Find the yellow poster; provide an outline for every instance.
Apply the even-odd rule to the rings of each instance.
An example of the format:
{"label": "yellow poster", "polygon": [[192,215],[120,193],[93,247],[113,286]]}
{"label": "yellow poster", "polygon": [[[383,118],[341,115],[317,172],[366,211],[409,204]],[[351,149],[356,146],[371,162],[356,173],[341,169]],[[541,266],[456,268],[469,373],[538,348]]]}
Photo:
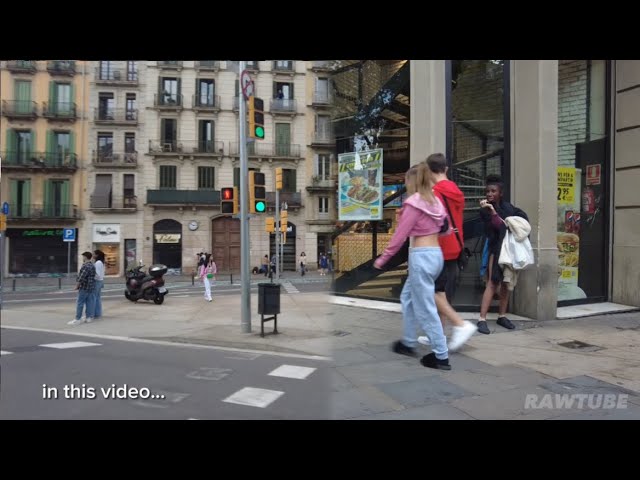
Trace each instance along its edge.
{"label": "yellow poster", "polygon": [[559,205],[573,205],[575,201],[576,181],[576,169],[571,167],[558,167],[557,188],[557,199]]}

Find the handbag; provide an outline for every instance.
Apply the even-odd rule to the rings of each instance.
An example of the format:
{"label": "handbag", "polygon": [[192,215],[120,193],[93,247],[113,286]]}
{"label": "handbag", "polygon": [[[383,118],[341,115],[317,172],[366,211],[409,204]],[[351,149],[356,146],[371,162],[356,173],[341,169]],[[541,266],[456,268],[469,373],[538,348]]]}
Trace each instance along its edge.
{"label": "handbag", "polygon": [[469,249],[464,247],[462,242],[454,219],[451,213],[446,196],[442,195],[448,214],[448,215],[451,220],[454,232],[459,244],[461,248],[461,251],[457,259],[457,264],[460,271],[463,271],[467,268],[469,259],[471,253]]}
{"label": "handbag", "polygon": [[213,273],[207,273],[206,277],[209,279],[212,279],[214,275]]}

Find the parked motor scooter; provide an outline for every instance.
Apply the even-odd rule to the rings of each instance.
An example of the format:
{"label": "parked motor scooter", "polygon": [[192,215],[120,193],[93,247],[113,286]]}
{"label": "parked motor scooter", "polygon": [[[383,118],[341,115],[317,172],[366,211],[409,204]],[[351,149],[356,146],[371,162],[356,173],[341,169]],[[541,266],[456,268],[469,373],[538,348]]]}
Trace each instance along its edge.
{"label": "parked motor scooter", "polygon": [[167,266],[160,264],[151,265],[146,274],[144,270],[144,265],[140,265],[129,270],[126,274],[126,288],[124,293],[126,298],[131,301],[136,302],[139,300],[153,300],[155,304],[162,304],[165,296],[169,293],[168,289],[164,286],[165,282],[163,276],[168,270]]}

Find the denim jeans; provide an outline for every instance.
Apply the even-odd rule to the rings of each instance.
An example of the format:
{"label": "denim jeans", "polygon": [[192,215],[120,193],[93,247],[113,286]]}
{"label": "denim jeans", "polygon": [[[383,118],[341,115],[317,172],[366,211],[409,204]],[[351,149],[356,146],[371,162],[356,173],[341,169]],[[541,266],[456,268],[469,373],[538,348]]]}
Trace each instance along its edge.
{"label": "denim jeans", "polygon": [[76,313],[76,320],[80,320],[82,317],[83,309],[86,305],[86,309],[85,313],[87,318],[93,318],[94,314],[94,293],[95,292],[81,289],[78,292],[77,304]]}
{"label": "denim jeans", "polygon": [[440,247],[420,247],[409,249],[409,275],[402,290],[401,299],[404,329],[403,344],[414,349],[417,343],[416,331],[418,326],[429,337],[433,351],[437,359],[448,359],[448,352],[446,340],[435,302],[435,281],[444,266],[444,260]]}
{"label": "denim jeans", "polygon": [[94,317],[98,318],[102,316],[101,292],[104,285],[104,280],[95,280],[95,285],[93,294],[94,296]]}

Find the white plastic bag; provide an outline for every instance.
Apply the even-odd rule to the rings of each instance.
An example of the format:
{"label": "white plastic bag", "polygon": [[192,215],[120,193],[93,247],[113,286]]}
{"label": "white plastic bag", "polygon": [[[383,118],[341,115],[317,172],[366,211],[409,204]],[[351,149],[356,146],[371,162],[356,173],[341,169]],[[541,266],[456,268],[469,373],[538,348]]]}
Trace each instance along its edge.
{"label": "white plastic bag", "polygon": [[499,265],[507,265],[516,270],[521,270],[535,263],[533,252],[529,239],[526,236],[521,242],[517,241],[515,237],[508,228],[502,245],[499,260]]}

